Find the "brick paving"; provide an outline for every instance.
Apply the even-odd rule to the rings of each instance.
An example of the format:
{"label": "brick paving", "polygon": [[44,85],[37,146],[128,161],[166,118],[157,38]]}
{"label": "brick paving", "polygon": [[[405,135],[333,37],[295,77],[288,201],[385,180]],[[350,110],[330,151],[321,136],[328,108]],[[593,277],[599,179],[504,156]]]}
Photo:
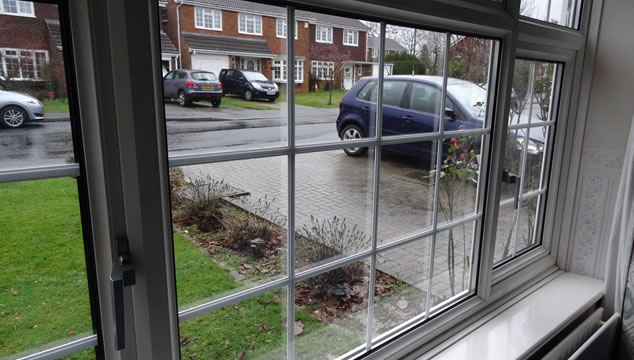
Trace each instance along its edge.
{"label": "brick paving", "polygon": [[[355,226],[366,235],[372,234],[373,155],[357,158],[349,157],[341,151],[318,152],[296,155],[296,184],[295,201],[296,229],[311,225],[311,216],[324,220],[336,217],[344,219],[349,227]],[[380,173],[378,244],[384,244],[431,227],[433,203],[433,187],[427,185],[423,177],[430,166],[421,160],[387,153],[382,158]],[[223,180],[236,189],[238,193],[248,192],[254,201],[260,198],[275,199],[274,207],[283,215],[287,216],[287,157],[271,157],[183,167],[186,177],[199,178],[208,176],[217,180]],[[431,241],[430,237],[379,254],[376,261],[378,269],[424,291],[428,284]],[[472,236],[474,222],[453,228],[455,268],[455,294],[468,286]],[[432,288],[432,297],[440,300],[451,296],[450,279],[448,268],[448,230],[437,235]],[[458,189],[460,207],[455,211],[454,220],[474,213],[476,186],[471,183],[462,183]],[[511,210],[502,208],[499,233],[507,235],[513,218]],[[496,246],[496,258],[501,258],[502,246]],[[447,218],[440,212],[437,219],[442,223]],[[364,249],[371,248],[369,236]],[[525,223],[520,233],[526,233],[527,229]]]}

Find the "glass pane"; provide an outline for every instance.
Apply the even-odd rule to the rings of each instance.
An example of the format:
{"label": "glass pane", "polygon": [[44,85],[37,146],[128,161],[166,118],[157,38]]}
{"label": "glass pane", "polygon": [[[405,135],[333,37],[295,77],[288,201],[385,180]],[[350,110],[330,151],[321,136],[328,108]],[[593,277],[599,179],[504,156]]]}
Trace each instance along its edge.
{"label": "glass pane", "polygon": [[524,185],[523,190],[525,193],[531,191],[540,189],[541,187],[542,174],[544,162],[544,158],[546,154],[545,150],[547,145],[548,131],[550,127],[536,127],[530,128],[528,144],[527,145],[526,154],[527,154],[523,180]]}
{"label": "glass pane", "polygon": [[500,200],[504,200],[514,198],[519,194],[519,185],[521,173],[522,160],[524,151],[523,144],[525,140],[527,129],[516,129],[514,130],[509,130],[507,138],[504,159],[504,171],[506,176],[503,176],[501,194]]}
{"label": "glass pane", "polygon": [[551,105],[553,101],[553,89],[556,65],[554,63],[540,62],[535,62],[534,94],[534,103],[532,112],[534,113],[531,119],[532,123],[543,121],[555,120],[555,114],[551,113]]}
{"label": "glass pane", "polygon": [[514,208],[513,202],[499,207],[498,218],[494,259],[494,264],[513,256],[513,241],[515,234],[516,226],[516,220],[517,212]]}
{"label": "glass pane", "polygon": [[527,17],[573,28],[578,28],[579,22],[581,4],[581,0],[522,0],[520,7],[520,14]]}
{"label": "glass pane", "polygon": [[377,254],[376,267],[376,281],[375,285],[373,337],[378,336],[426,311],[426,296],[429,277],[429,264],[431,257],[431,236],[426,238]]}
{"label": "glass pane", "polygon": [[[366,339],[367,310],[369,266],[369,260],[365,261],[352,263],[301,282],[296,285],[296,319],[300,321],[295,327],[296,354],[295,359],[323,359],[336,358],[358,346],[364,344]],[[315,315],[322,321],[318,323],[308,323],[302,319],[304,313]]]}
{"label": "glass pane", "polygon": [[[444,63],[446,44],[446,34],[406,27],[387,25],[386,30],[386,43],[384,51],[385,62],[384,73],[385,79],[383,91],[383,136],[437,132],[440,118]],[[376,100],[376,94],[372,93],[371,98]]]}
{"label": "glass pane", "polygon": [[302,270],[345,256],[356,254],[371,247],[372,225],[373,175],[374,153],[371,148],[364,157],[350,157],[342,151],[333,151],[296,155],[296,192],[295,196],[296,252],[296,266]]}
{"label": "glass pane", "polygon": [[528,200],[522,201],[519,211],[519,217],[516,240],[515,246],[516,250],[516,253],[532,246],[535,242],[535,232],[537,220],[538,203],[539,197],[535,197]]}
{"label": "glass pane", "polygon": [[434,254],[434,265],[432,281],[431,302],[430,306],[435,306],[450,299],[456,298],[462,293],[470,288],[470,282],[472,270],[473,258],[472,260],[473,232],[475,222],[469,222],[438,233],[436,240],[436,246]]}
{"label": "glass pane", "polygon": [[491,86],[489,75],[489,69],[491,65],[491,49],[494,41],[480,38],[460,35],[451,35],[449,55],[447,90],[447,97],[445,107],[445,131],[480,128],[484,127],[488,104],[488,90]]}
{"label": "glass pane", "polygon": [[531,101],[531,93],[535,90],[532,90],[534,67],[535,62],[529,60],[515,59],[514,70],[512,83],[511,104],[511,110],[509,113],[509,125],[518,124],[528,124],[529,114],[531,106],[534,105],[535,101]]}
{"label": "glass pane", "polygon": [[[435,158],[437,144],[435,140],[426,142],[412,143],[386,146],[382,148],[380,173],[378,235],[379,244],[385,244],[432,228],[433,219],[434,193],[434,185],[433,170],[435,166],[429,158]],[[420,154],[418,156],[407,155],[410,153]]]}
{"label": "glass pane", "polygon": [[[181,41],[177,40],[176,18],[166,23],[166,32],[161,35],[162,57],[178,76],[172,76],[164,69],[163,87],[169,155],[183,155],[280,146],[287,144],[288,124],[288,111],[286,102],[287,74],[288,65],[286,39],[273,36],[255,39],[250,35],[238,34],[235,28],[229,32],[226,24],[220,24],[220,10],[214,10],[199,21],[204,22],[204,27],[222,31],[209,31],[196,28],[193,6],[187,6],[181,10],[192,16],[180,21]],[[287,8],[262,4],[261,11],[274,15],[262,19],[265,32],[275,28],[276,16],[284,20]],[[173,51],[179,43],[192,51],[182,51],[182,59],[178,60],[178,51]],[[305,68],[304,55],[297,52],[299,66]],[[191,73],[213,73],[209,76],[194,78]],[[252,20],[248,23],[252,31],[255,25]],[[298,81],[297,86],[305,86],[307,78],[302,83]],[[309,31],[300,25],[300,31]]]}
{"label": "glass pane", "polygon": [[179,308],[183,309],[199,303],[224,296],[286,275],[287,167],[286,157],[267,158],[225,162],[170,169],[170,181],[172,196],[172,213],[175,226],[174,243]]}
{"label": "glass pane", "polygon": [[[378,75],[378,58],[372,58],[372,49],[378,49],[380,27],[379,23],[346,17],[334,16],[316,12],[298,11],[296,15],[299,23],[299,40],[304,39],[304,44],[296,46],[296,56],[306,57],[305,71],[305,81],[295,88],[296,136],[296,144],[335,142],[341,140],[375,137],[375,124],[376,118],[374,105],[358,94],[371,81],[370,77]],[[322,23],[343,25],[330,27],[314,25],[314,18]]]}
{"label": "glass pane", "polygon": [[[35,3],[36,13],[46,14],[46,18],[13,17],[9,20],[3,20],[0,31],[4,34],[15,34],[10,43],[0,43],[0,114],[0,170],[8,169],[37,167],[51,165],[59,165],[75,162],[71,131],[71,126],[65,69],[57,4]],[[18,9],[14,1],[12,13]]]}
{"label": "glass pane", "polygon": [[5,210],[0,225],[0,266],[2,270],[0,277],[0,356],[19,357],[90,335],[93,331],[87,279],[83,237],[76,180],[66,178],[25,182],[0,184],[0,202]]}
{"label": "glass pane", "polygon": [[[249,299],[180,323],[180,340],[181,358],[186,359],[271,359],[286,359],[287,324],[286,317],[286,288],[277,291]],[[302,314],[314,321],[310,314]]]}

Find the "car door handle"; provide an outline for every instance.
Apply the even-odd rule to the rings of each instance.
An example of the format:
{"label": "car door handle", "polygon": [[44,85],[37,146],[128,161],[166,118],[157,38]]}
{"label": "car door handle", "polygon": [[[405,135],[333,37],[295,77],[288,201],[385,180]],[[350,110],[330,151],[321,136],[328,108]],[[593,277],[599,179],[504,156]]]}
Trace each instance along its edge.
{"label": "car door handle", "polygon": [[362,106],[362,110],[364,111],[368,111],[371,109],[367,106],[363,107]]}
{"label": "car door handle", "polygon": [[402,117],[405,121],[407,123],[409,123],[413,121],[413,117],[410,115],[406,115]]}

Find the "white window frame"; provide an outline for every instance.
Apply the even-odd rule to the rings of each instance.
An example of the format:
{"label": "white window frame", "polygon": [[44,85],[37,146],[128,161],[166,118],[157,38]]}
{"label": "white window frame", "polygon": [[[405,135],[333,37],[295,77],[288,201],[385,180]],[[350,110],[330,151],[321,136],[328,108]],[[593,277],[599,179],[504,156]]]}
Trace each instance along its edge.
{"label": "white window frame", "polygon": [[[44,54],[45,58],[45,67],[49,62],[49,55],[47,50],[20,49],[14,48],[0,48],[0,53],[2,73],[0,77],[4,78],[3,74],[7,74],[7,68],[6,59],[11,58],[18,59],[20,62],[28,58],[30,58],[33,69],[34,78],[25,77],[23,73],[22,65],[20,65],[19,73],[19,77],[13,77],[9,80],[18,81],[39,81],[46,80],[41,77],[41,69],[38,70],[36,54]],[[6,55],[6,51],[15,51],[17,55]],[[24,56],[20,54],[28,51],[29,55]]]}
{"label": "white window frame", "polygon": [[[200,29],[219,31],[222,31],[222,11],[218,9],[213,9],[202,7],[196,6],[194,19],[195,23],[195,28]],[[210,25],[206,20],[208,15],[212,21]]]}
{"label": "white window frame", "polygon": [[315,28],[315,41],[319,43],[323,43],[332,44],[333,42],[333,27],[329,26],[320,25],[316,25]]}
{"label": "white window frame", "polygon": [[[238,31],[240,34],[257,35],[262,36],[262,16],[258,15],[251,14],[245,13],[238,13]],[[253,31],[249,31],[249,25],[253,25]]]}
{"label": "white window frame", "polygon": [[372,50],[372,58],[378,58],[378,49],[374,48],[370,50]]}
{"label": "white window frame", "polygon": [[[243,70],[250,70],[260,72],[262,72],[261,61],[261,59],[254,58],[248,57],[240,57],[239,68]],[[248,61],[254,61],[254,69],[248,69]]]}
{"label": "white window frame", "polygon": [[[274,82],[286,83],[288,82],[287,75],[287,61],[284,59],[277,60],[273,60],[272,71],[272,78]],[[295,60],[295,83],[303,83],[304,79],[303,71],[304,67],[304,60]],[[276,76],[276,72],[279,72],[279,76]]]}
{"label": "white window frame", "polygon": [[[0,0],[0,15],[8,15],[15,16],[28,17],[35,18],[34,10],[34,6],[33,2],[29,1],[15,0],[16,8],[16,12],[11,12],[5,11],[5,5],[9,0]],[[29,11],[23,12],[20,5],[26,5],[28,4],[30,8]]]}
{"label": "white window frame", "polygon": [[[276,37],[279,38],[286,38],[287,36],[287,23],[286,19],[282,18],[276,18]],[[299,22],[295,21],[295,40],[299,39],[298,38],[298,23]]]}
{"label": "white window frame", "polygon": [[359,39],[359,32],[356,30],[343,29],[343,45],[348,46],[358,47]]}
{"label": "white window frame", "polygon": [[334,76],[334,62],[328,61],[313,60],[311,64],[311,72],[316,76],[318,80],[332,80]]}

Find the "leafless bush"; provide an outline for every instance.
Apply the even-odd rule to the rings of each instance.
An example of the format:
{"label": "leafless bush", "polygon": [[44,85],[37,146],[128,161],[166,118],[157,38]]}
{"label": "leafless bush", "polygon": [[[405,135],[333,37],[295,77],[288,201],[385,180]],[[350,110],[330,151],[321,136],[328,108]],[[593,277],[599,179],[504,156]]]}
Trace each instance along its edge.
{"label": "leafless bush", "polygon": [[207,232],[217,230],[221,224],[223,214],[221,210],[222,206],[222,199],[230,193],[230,187],[222,180],[218,181],[207,176],[206,180],[198,179],[186,184],[180,191],[181,197],[181,204],[182,222],[186,225],[196,225],[200,231]]}
{"label": "leafless bush", "polygon": [[[296,242],[298,260],[304,264],[314,264],[330,258],[358,253],[366,248],[370,238],[355,225],[350,228],[344,219],[336,217],[323,221],[311,215],[311,226],[305,225],[297,231]],[[315,294],[327,295],[333,289],[344,284],[351,285],[363,278],[367,270],[366,264],[355,262],[315,277],[308,280],[309,285],[315,287]]]}
{"label": "leafless bush", "polygon": [[171,202],[173,207],[180,207],[182,200],[182,189],[186,184],[185,178],[182,169],[178,168],[169,168],[169,176],[170,194]]}

